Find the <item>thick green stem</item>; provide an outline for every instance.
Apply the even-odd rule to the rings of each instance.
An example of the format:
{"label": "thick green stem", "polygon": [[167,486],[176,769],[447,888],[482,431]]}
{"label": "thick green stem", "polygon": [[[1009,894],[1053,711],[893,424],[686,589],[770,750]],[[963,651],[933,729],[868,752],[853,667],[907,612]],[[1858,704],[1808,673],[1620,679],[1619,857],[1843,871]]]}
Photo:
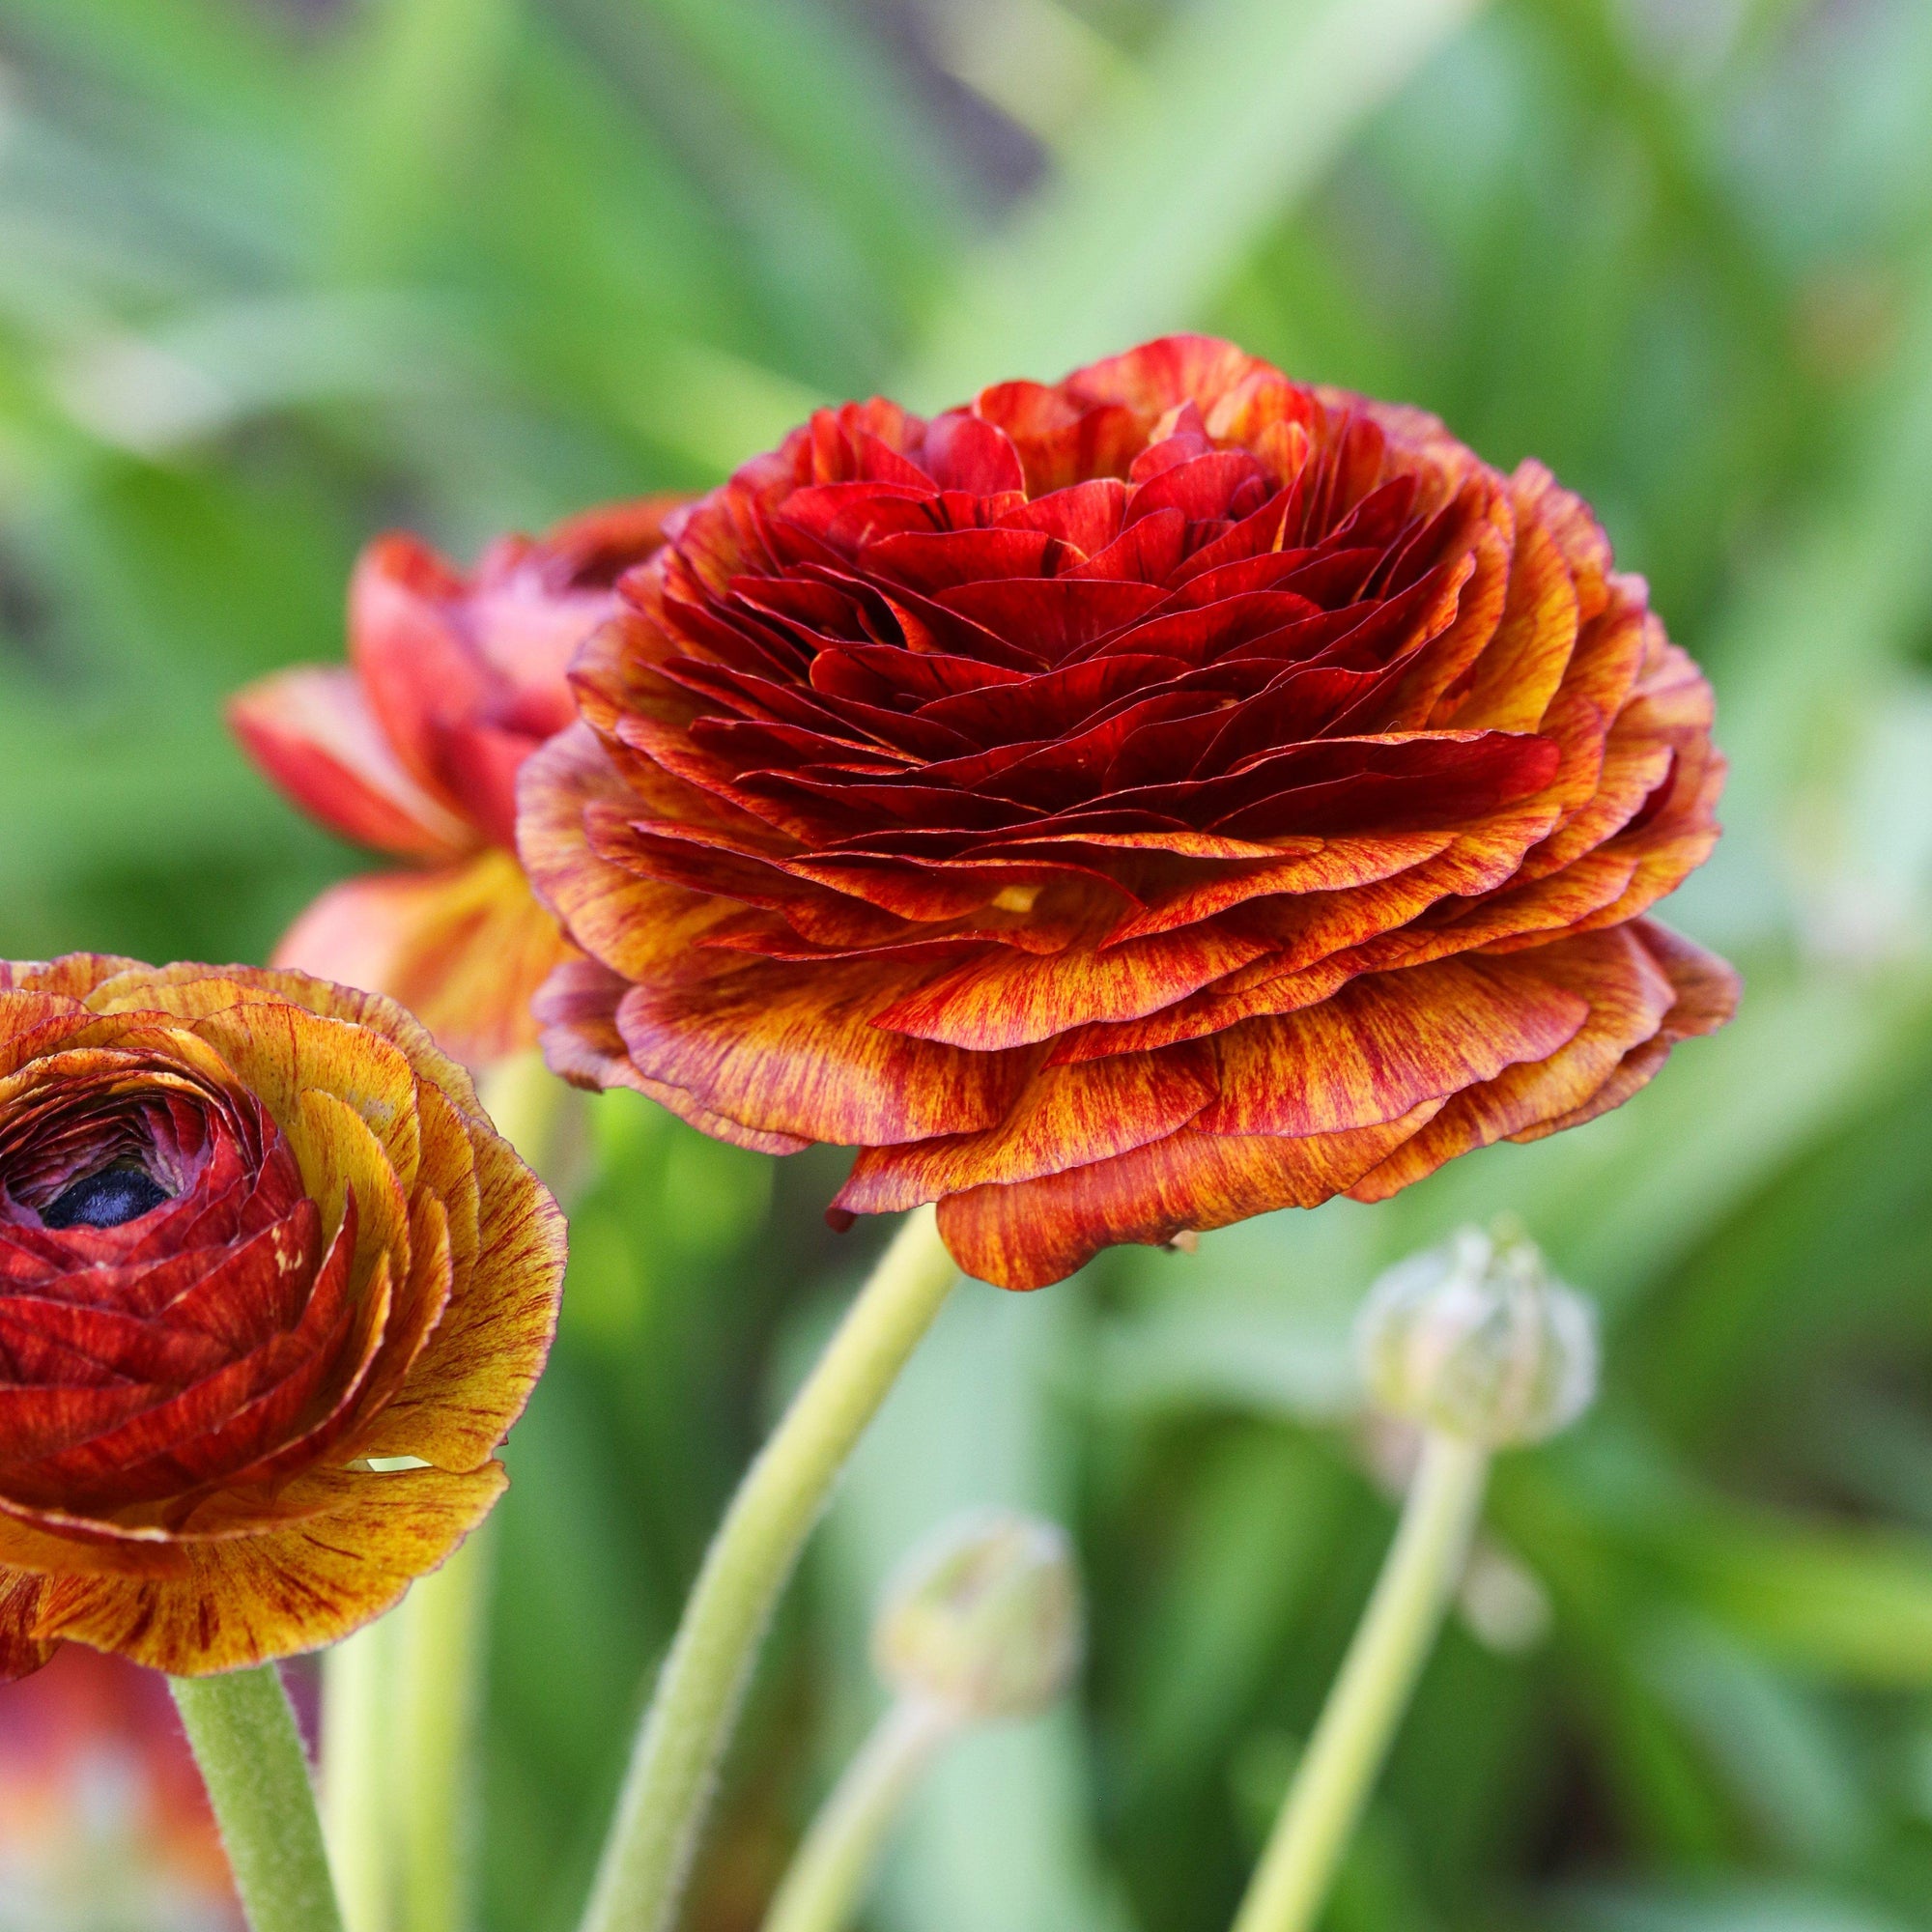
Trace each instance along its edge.
{"label": "thick green stem", "polygon": [[173,1693],[211,1800],[251,1932],[343,1932],[309,1772],[290,1703],[273,1663],[210,1677],[170,1679]]}
{"label": "thick green stem", "polygon": [[1480,1512],[1490,1459],[1486,1449],[1431,1432],[1406,1502],[1397,1537],[1235,1922],[1234,1932],[1310,1932],[1325,1901],[1340,1861],[1385,1757],[1462,1573]]}
{"label": "thick green stem", "polygon": [[884,1837],[933,1755],[960,1727],[958,1713],[925,1698],[904,1698],[887,1712],[845,1772],[807,1833],[764,1919],[762,1932],[844,1932],[873,1873]]}
{"label": "thick green stem", "polygon": [[363,1627],[330,1648],[323,1659],[322,1782],[325,1835],[348,1932],[390,1932],[393,1915],[393,1753],[390,1747],[398,1626],[393,1615]]}
{"label": "thick green stem", "polygon": [[739,1489],[702,1565],[639,1733],[583,1924],[583,1932],[668,1932],[699,1834],[718,1766],[774,1605],[844,1463],[952,1288],[957,1270],[940,1240],[932,1208],[911,1212]]}
{"label": "thick green stem", "polygon": [[462,1932],[470,1916],[479,1791],[475,1758],[495,1537],[485,1523],[438,1571],[416,1581],[399,1611],[397,1778],[403,1852],[402,1920],[406,1932]]}

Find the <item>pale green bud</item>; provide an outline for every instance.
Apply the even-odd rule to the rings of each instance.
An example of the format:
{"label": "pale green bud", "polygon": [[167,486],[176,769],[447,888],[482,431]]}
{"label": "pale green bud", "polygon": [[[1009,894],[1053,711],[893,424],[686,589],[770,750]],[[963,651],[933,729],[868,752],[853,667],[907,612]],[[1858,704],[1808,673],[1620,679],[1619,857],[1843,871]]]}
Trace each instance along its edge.
{"label": "pale green bud", "polygon": [[899,1694],[930,1699],[973,1720],[1031,1716],[1048,1707],[1067,1686],[1078,1666],[1082,1648],[1082,1611],[1069,1539],[1057,1525],[1018,1513],[987,1510],[952,1520],[913,1551],[887,1587],[873,1632],[873,1660],[882,1678]]}
{"label": "pale green bud", "polygon": [[1583,1297],[1551,1277],[1540,1250],[1519,1229],[1500,1225],[1492,1235],[1464,1227],[1443,1246],[1409,1258],[1379,1277],[1363,1308],[1357,1329],[1358,1350],[1370,1396],[1383,1409],[1409,1422],[1492,1449],[1537,1442],[1568,1426],[1589,1406],[1596,1389],[1598,1357],[1594,1311]]}

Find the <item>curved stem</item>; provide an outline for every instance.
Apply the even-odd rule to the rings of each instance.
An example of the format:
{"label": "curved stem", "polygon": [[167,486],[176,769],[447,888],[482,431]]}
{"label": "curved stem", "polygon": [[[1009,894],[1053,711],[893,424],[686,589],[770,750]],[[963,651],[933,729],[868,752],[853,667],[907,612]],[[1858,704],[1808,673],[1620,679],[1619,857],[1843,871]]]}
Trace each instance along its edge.
{"label": "curved stem", "polygon": [[355,1632],[324,1655],[321,1748],[323,1815],[327,1844],[348,1932],[389,1932],[392,1912],[391,1803],[389,1731],[397,1630],[395,1618],[386,1616]]}
{"label": "curved stem", "polygon": [[342,1932],[306,1758],[285,1690],[273,1663],[213,1676],[170,1679],[171,1689],[210,1797],[251,1932]]}
{"label": "curved stem", "polygon": [[932,1756],[960,1728],[957,1713],[926,1699],[906,1697],[887,1711],[840,1778],[804,1838],[763,1921],[762,1932],[844,1932],[872,1874],[883,1839]]}
{"label": "curved stem", "polygon": [[1306,1750],[1235,1923],[1234,1932],[1309,1932],[1327,1896],[1335,1872],[1400,1723],[1463,1567],[1479,1515],[1491,1457],[1485,1449],[1431,1432],[1404,1507],[1400,1526],[1361,1624]]}
{"label": "curved stem", "polygon": [[733,1498],[694,1587],[638,1738],[583,1923],[583,1932],[668,1932],[693,1858],[715,1775],[773,1607],[850,1452],[958,1278],[929,1207],[911,1211]]}

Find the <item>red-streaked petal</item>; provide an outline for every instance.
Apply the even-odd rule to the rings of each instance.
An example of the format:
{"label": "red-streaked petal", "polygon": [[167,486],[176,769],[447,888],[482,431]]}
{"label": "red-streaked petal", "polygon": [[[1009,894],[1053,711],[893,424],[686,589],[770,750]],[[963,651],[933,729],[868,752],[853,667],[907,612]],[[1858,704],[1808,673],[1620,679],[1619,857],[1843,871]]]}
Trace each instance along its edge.
{"label": "red-streaked petal", "polygon": [[1212,1052],[1205,1045],[1041,1070],[1029,1081],[1010,1116],[997,1127],[981,1134],[863,1150],[833,1206],[857,1212],[890,1212],[987,1182],[1013,1182],[1085,1164],[1165,1138],[1200,1115],[1217,1094]]}
{"label": "red-streaked petal", "polygon": [[1001,1287],[1026,1291],[1064,1279],[1107,1246],[1124,1243],[1162,1244],[1184,1232],[1209,1229],[1287,1207],[1313,1207],[1337,1194],[1430,1119],[1441,1103],[1431,1100],[1399,1121],[1331,1135],[1295,1138],[1212,1135],[1192,1124],[1150,1146],[1100,1162],[1012,1185],[983,1185],[941,1200],[938,1226],[949,1249],[965,1271]]}

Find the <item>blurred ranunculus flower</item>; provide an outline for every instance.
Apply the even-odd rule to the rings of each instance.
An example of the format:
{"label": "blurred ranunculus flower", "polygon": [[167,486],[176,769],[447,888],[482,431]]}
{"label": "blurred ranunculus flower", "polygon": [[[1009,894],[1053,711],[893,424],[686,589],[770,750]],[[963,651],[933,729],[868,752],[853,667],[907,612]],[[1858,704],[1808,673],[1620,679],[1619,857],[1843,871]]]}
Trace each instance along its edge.
{"label": "blurred ranunculus flower", "polygon": [[122,1659],[72,1646],[32,1681],[0,1688],[0,1932],[242,1932],[242,1917],[202,1783],[163,1682]]}
{"label": "blurred ranunculus flower", "polygon": [[468,578],[413,536],[395,532],[373,541],[359,558],[349,596],[349,667],[298,667],[257,681],[230,701],[229,722],[253,760],[299,807],[339,836],[411,862],[412,869],[354,878],[325,893],[283,936],[273,962],[401,999],[447,1049],[475,1067],[535,1043],[529,997],[567,951],[551,917],[532,899],[514,858],[514,778],[524,758],[575,715],[564,673],[577,645],[617,609],[614,581],[659,546],[663,518],[681,498],[661,496],[607,506],[558,525],[539,540],[509,536],[493,545]]}
{"label": "blurred ranunculus flower", "polygon": [[446,1556],[491,1507],[506,1479],[494,1454],[543,1365],[554,1321],[565,1246],[561,1218],[547,1192],[483,1117],[468,1077],[394,1002],[279,970],[169,966],[79,953],[48,964],[0,965],[0,1676],[30,1671],[67,1637],[175,1673],[201,1674],[323,1645],[376,1615]]}
{"label": "blurred ranunculus flower", "polygon": [[937,1199],[942,1235],[968,1271],[1013,1288],[1058,1280],[1109,1242],[1152,1241],[1338,1193],[1381,1198],[1471,1147],[1546,1134],[1614,1107],[1654,1074],[1675,1040],[1720,1025],[1736,999],[1729,968],[1639,916],[1711,851],[1720,776],[1708,686],[1622,575],[1587,508],[1534,463],[1502,476],[1421,412],[1302,385],[1224,342],[1177,336],[1081,370],[1056,386],[1009,382],[928,422],[882,400],[827,411],[668,525],[668,548],[622,585],[626,610],[584,646],[574,674],[582,719],[525,768],[519,841],[532,881],[582,949],[539,998],[552,1065],[583,1083],[635,1085],[719,1137],[781,1151],[822,1140],[861,1150],[834,1212],[888,1211]]}

